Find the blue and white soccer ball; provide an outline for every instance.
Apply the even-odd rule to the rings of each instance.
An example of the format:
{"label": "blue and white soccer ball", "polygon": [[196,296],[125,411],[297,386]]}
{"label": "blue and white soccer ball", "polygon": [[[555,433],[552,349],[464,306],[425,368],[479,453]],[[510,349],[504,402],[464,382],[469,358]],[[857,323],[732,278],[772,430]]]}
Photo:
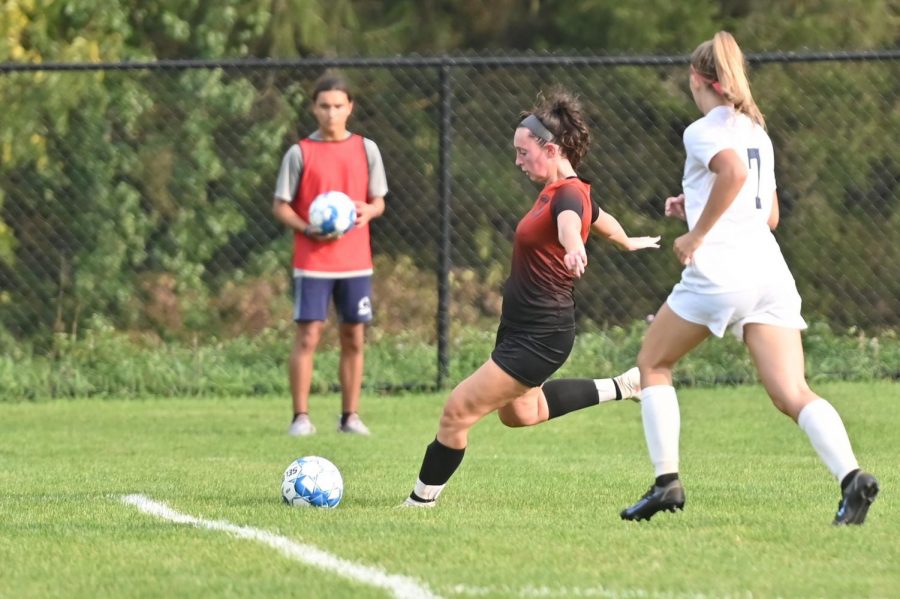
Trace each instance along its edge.
{"label": "blue and white soccer ball", "polygon": [[309,214],[309,222],[323,234],[346,233],[353,225],[356,219],[356,210],[355,203],[345,193],[338,191],[328,191],[317,196],[310,205]]}
{"label": "blue and white soccer ball", "polygon": [[341,474],[335,465],[327,459],[317,456],[307,456],[299,458],[290,464],[284,473],[282,485],[282,497],[285,503],[292,506],[334,508],[340,503],[343,493],[343,482]]}

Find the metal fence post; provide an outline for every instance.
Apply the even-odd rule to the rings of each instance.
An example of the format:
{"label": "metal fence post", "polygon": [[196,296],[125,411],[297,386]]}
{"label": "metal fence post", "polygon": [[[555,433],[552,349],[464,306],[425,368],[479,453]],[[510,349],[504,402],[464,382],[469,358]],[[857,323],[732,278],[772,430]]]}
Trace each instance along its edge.
{"label": "metal fence post", "polygon": [[452,136],[452,123],[451,114],[452,108],[451,67],[448,60],[441,65],[439,73],[441,99],[439,137],[439,198],[440,226],[438,280],[437,349],[438,364],[436,385],[438,389],[443,388],[449,374],[449,312],[450,294],[449,275],[451,260],[450,220],[451,216],[451,178],[450,167]]}

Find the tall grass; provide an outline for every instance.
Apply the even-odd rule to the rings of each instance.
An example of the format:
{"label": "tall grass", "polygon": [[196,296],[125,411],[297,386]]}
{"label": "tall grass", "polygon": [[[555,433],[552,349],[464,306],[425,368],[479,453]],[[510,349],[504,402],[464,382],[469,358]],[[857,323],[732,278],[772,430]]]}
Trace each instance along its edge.
{"label": "tall grass", "polygon": [[[245,337],[192,344],[164,342],[156,338],[136,338],[101,325],[75,336],[58,335],[50,352],[41,353],[28,346],[0,339],[0,401],[97,396],[124,397],[283,394],[288,392],[286,361],[293,340],[291,332],[271,330],[252,338]],[[900,341],[894,331],[871,337],[855,330],[837,332],[818,322],[804,336],[808,373],[812,381],[854,380],[861,381],[900,377]],[[385,336],[373,335],[367,346],[365,385],[366,392],[389,392],[413,389],[433,389],[437,373],[436,345],[413,334]],[[611,376],[633,365],[647,324],[638,322],[627,328],[614,327],[580,332],[572,355],[557,375],[571,377]],[[702,386],[756,382],[753,366],[743,345],[733,338],[709,340],[680,364],[675,374],[680,385]],[[494,330],[471,328],[456,330],[450,344],[450,384],[460,381],[488,358],[494,342]],[[336,389],[339,348],[327,344],[317,352],[313,388],[317,393]]]}

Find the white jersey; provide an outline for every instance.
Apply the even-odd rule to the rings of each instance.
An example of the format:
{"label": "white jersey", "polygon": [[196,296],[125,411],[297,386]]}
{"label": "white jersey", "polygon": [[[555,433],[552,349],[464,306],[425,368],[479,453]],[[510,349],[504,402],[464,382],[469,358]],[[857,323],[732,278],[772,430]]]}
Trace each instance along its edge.
{"label": "white jersey", "polygon": [[776,187],[772,143],[765,130],[746,115],[729,106],[718,106],[686,128],[683,138],[686,152],[686,163],[682,184],[685,197],[685,212],[689,229],[693,229],[706,205],[716,176],[709,168],[710,161],[722,150],[733,149],[748,167],[747,179],[734,201],[706,235],[702,244],[694,253],[692,261],[683,271],[681,285],[690,290],[703,293],[727,293],[788,281],[793,285],[793,280],[779,247],[767,224]]}

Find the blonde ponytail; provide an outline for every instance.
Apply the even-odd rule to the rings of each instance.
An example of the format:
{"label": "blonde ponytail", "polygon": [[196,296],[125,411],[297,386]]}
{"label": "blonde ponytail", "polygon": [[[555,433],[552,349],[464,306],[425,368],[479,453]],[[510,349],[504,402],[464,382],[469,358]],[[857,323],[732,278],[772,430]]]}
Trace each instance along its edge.
{"label": "blonde ponytail", "polygon": [[734,105],[736,109],[745,114],[761,126],[765,128],[765,118],[753,99],[746,73],[746,64],[742,51],[731,34],[721,30],[709,41],[700,44],[692,54],[691,63],[699,74],[710,81],[710,85],[726,100]]}

